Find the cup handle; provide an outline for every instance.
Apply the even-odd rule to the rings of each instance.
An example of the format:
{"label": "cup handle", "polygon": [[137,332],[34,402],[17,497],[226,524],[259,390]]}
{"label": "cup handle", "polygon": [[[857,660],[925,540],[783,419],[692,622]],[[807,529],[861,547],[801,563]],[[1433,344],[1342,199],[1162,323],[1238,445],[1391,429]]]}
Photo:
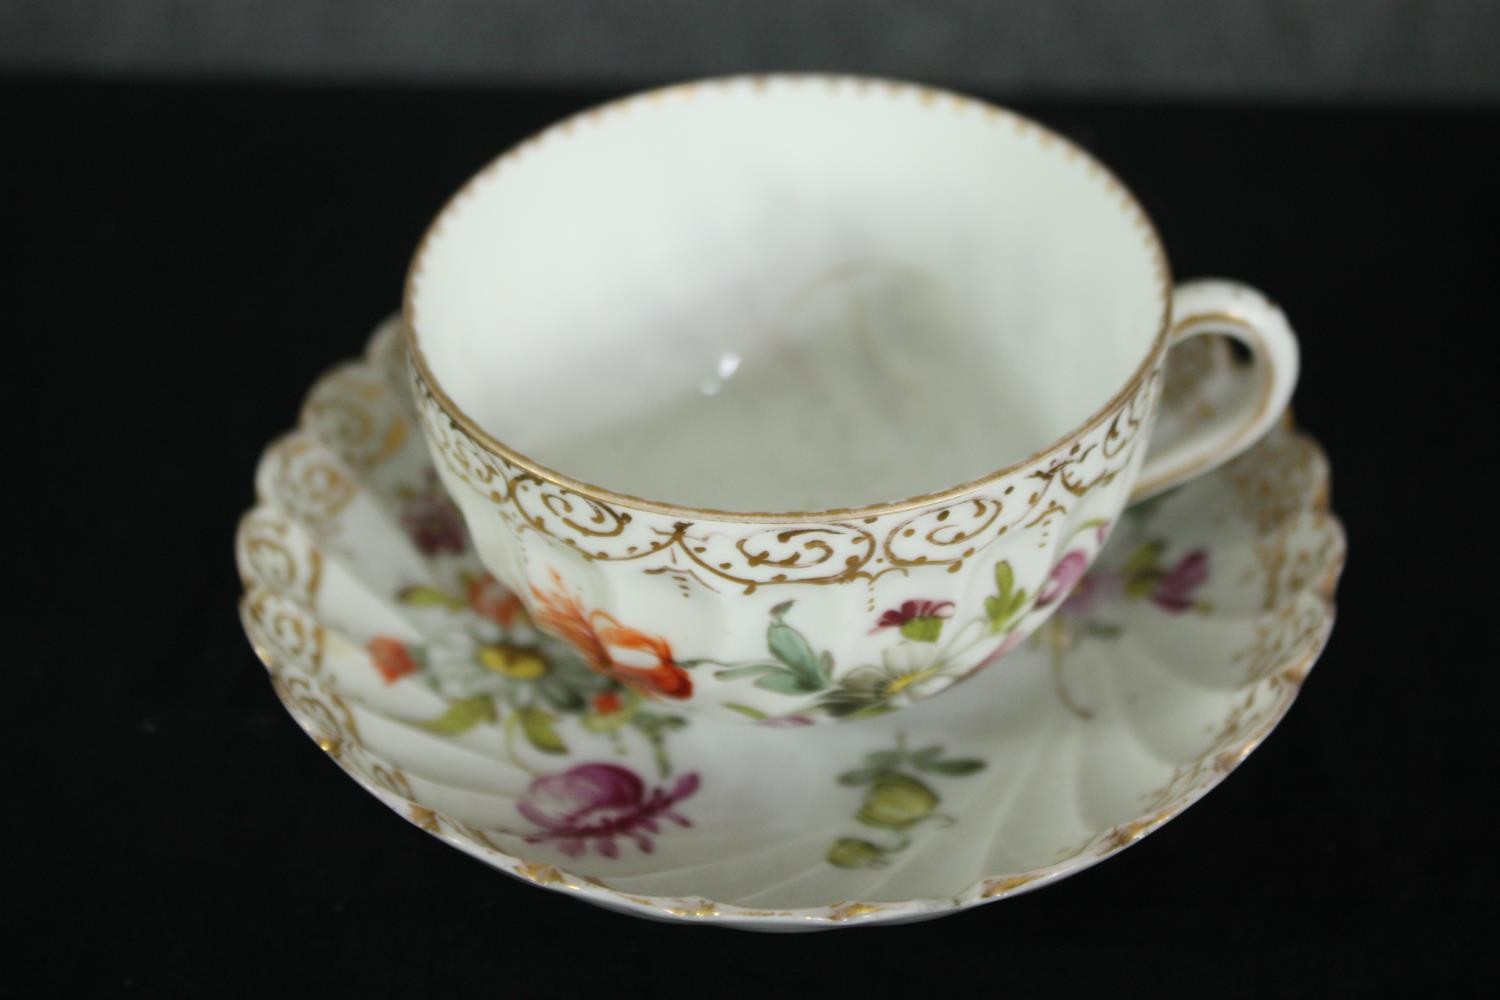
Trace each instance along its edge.
{"label": "cup handle", "polygon": [[1277,423],[1289,401],[1300,369],[1297,339],[1281,310],[1249,285],[1221,279],[1205,279],[1182,283],[1174,293],[1171,347],[1203,334],[1223,334],[1238,340],[1250,350],[1252,365],[1242,376],[1247,383],[1231,405],[1203,419],[1173,441],[1154,441],[1131,495],[1131,502],[1144,500],[1202,474],[1245,451]]}

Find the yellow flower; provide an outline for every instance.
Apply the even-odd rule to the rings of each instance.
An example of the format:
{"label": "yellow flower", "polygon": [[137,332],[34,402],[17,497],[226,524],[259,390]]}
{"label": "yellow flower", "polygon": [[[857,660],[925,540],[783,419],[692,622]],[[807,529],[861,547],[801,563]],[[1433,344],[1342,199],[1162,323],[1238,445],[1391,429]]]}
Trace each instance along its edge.
{"label": "yellow flower", "polygon": [[480,646],[476,655],[480,664],[489,670],[515,680],[534,680],[547,674],[549,669],[545,660],[533,650],[499,644]]}

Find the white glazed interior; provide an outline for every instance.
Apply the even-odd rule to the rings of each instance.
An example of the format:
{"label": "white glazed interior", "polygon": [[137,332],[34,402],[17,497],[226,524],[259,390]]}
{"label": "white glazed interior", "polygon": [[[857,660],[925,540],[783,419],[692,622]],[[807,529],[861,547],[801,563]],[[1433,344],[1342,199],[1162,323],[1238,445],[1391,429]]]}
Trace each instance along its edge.
{"label": "white glazed interior", "polygon": [[1165,317],[1158,245],[1138,207],[1095,162],[1037,126],[979,103],[918,88],[844,79],[731,80],[645,95],[569,121],[497,161],[445,210],[419,253],[409,290],[408,319],[436,387],[490,435],[543,466],[607,489],[672,503],[730,510],[811,510],[892,501],[970,481],[1032,454],[1076,428],[1128,383],[1146,358]]}

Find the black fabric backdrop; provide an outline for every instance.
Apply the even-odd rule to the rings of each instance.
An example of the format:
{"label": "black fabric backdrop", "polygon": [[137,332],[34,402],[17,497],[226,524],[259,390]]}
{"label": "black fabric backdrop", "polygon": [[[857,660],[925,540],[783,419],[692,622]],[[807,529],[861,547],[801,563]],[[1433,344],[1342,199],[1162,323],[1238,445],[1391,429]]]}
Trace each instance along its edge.
{"label": "black fabric backdrop", "polygon": [[922,925],[777,938],[627,919],[503,877],[410,827],[347,780],[285,716],[238,626],[231,538],[261,446],[292,424],[302,392],[322,369],[359,351],[371,327],[396,305],[406,260],[430,214],[464,177],[522,134],[607,95],[86,84],[0,80],[4,237],[16,255],[7,269],[10,530],[7,731],[6,994],[256,995],[294,986],[329,995],[598,995],[632,985],[653,992],[828,991],[869,994],[1311,995],[1371,992],[1406,971],[1440,994],[1492,981],[1495,868],[1479,804],[1494,804],[1492,584],[1482,565],[1494,556],[1494,369],[1491,355],[1494,233],[1493,111],[1352,111],[1073,104],[1023,107],[1100,153],[1135,188],[1160,224],[1180,276],[1223,273],[1260,285],[1286,308],[1301,334],[1305,369],[1294,409],[1332,455],[1334,504],[1349,528],[1350,554],[1333,641],[1284,725],[1217,792],[1119,858],[1035,894]]}

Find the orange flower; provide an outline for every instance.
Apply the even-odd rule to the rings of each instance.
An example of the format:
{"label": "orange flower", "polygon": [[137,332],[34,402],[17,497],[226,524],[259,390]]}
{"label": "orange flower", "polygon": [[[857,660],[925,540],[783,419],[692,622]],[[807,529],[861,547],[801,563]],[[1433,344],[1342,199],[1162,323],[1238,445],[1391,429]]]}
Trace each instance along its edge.
{"label": "orange flower", "polygon": [[403,677],[417,672],[420,668],[406,645],[395,639],[384,637],[378,637],[368,642],[367,649],[377,669],[388,684],[394,683]]}
{"label": "orange flower", "polygon": [[608,691],[595,696],[593,700],[594,711],[600,715],[611,715],[621,710],[621,701],[619,695],[613,691]]}
{"label": "orange flower", "polygon": [[688,698],[692,692],[691,678],[673,659],[667,640],[625,626],[603,611],[588,612],[579,601],[567,593],[560,575],[553,571],[551,575],[558,590],[550,594],[533,586],[532,592],[538,606],[534,616],[537,625],[555,634],[572,645],[593,670],[620,682],[643,697]]}
{"label": "orange flower", "polygon": [[524,615],[524,609],[520,598],[501,584],[488,572],[468,579],[466,597],[470,608],[481,617],[506,627],[510,626],[518,616]]}

